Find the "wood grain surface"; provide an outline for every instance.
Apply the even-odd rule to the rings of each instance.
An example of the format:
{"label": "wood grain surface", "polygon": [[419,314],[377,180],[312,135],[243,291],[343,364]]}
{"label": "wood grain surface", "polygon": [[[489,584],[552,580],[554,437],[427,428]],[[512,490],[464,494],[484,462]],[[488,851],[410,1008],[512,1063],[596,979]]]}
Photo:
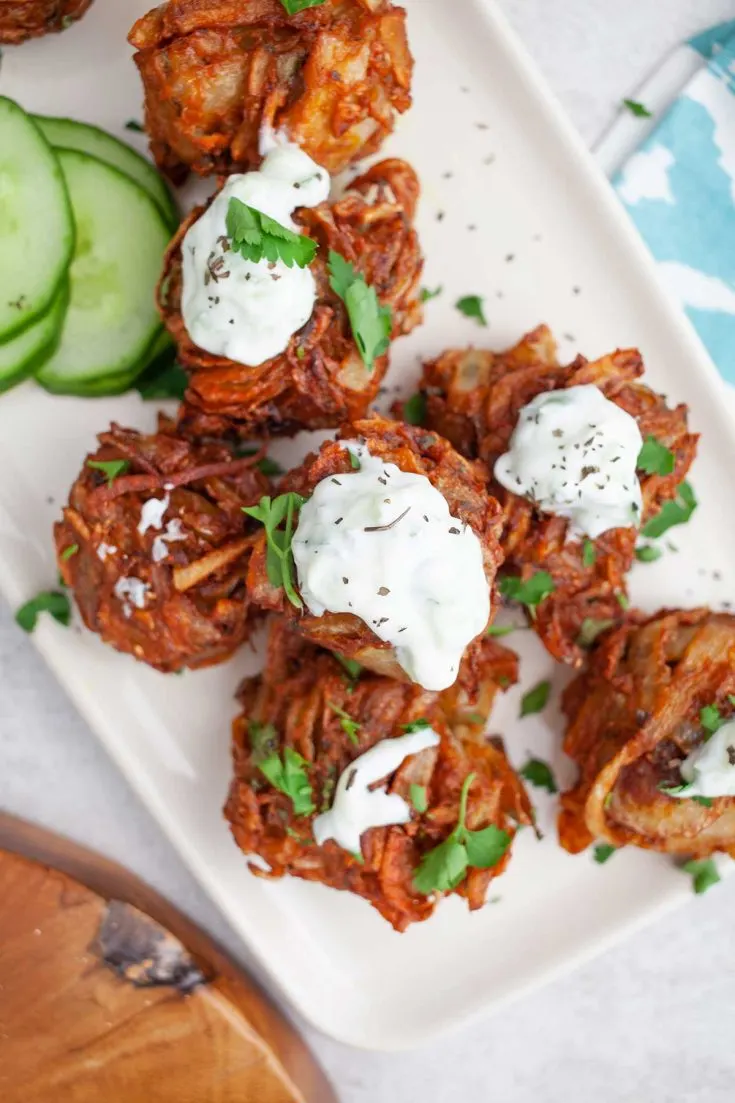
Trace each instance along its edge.
{"label": "wood grain surface", "polygon": [[338,1103],[328,1081],[295,1031],[248,977],[238,970],[205,934],[128,871],[87,850],[15,818],[0,814],[0,1102],[5,1103],[264,1103]]}

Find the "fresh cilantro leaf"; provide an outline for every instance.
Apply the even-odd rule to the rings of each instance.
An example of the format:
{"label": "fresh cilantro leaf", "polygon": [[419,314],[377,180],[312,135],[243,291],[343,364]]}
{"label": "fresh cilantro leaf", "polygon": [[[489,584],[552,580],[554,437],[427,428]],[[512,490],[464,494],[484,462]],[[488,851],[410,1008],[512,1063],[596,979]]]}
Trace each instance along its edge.
{"label": "fresh cilantro leaf", "polygon": [[341,664],[350,683],[354,683],[359,679],[362,669],[361,665],[357,660],[350,659],[338,652],[333,652],[334,658]]}
{"label": "fresh cilantro leaf", "polygon": [[509,600],[513,600],[533,608],[554,591],[555,585],[550,574],[545,571],[538,571],[530,578],[524,581],[517,577],[506,576],[499,581],[499,588],[501,595]]}
{"label": "fresh cilantro leaf", "polygon": [[489,626],[486,632],[487,636],[496,638],[505,636],[510,634],[514,631],[518,630],[519,626],[515,625],[503,626],[493,624]]}
{"label": "fresh cilantro leaf", "polygon": [[719,729],[724,721],[719,709],[713,704],[702,707],[700,711],[700,723],[710,737]]}
{"label": "fresh cilantro leaf", "polygon": [[639,545],[635,550],[636,559],[643,563],[653,562],[659,559],[663,554],[660,549],[653,545],[650,544],[646,545]]}
{"label": "fresh cilantro leaf", "polygon": [[314,260],[318,246],[313,239],[288,229],[264,213],[232,196],[229,202],[226,220],[227,233],[234,251],[239,252],[242,257],[255,263],[265,259],[272,263],[280,260],[289,268],[295,266],[305,268]]}
{"label": "fresh cilantro leaf", "polygon": [[626,107],[634,116],[639,117],[648,118],[652,117],[652,112],[647,109],[641,102],[625,98],[622,102],[624,107]]}
{"label": "fresh cilantro leaf", "polygon": [[522,696],[520,718],[542,711],[548,702],[551,686],[549,681],[542,681]]}
{"label": "fresh cilantro leaf", "polygon": [[349,453],[350,459],[350,463],[353,470],[360,470],[361,468],[360,458],[350,451]]}
{"label": "fresh cilantro leaf", "polygon": [[74,544],[70,545],[61,553],[59,558],[63,561],[67,561],[79,552],[79,544]]}
{"label": "fresh cilantro leaf", "polygon": [[281,3],[288,15],[293,15],[312,7],[320,6],[325,0],[281,0]]}
{"label": "fresh cilantro leaf", "polygon": [[598,619],[589,617],[583,619],[576,642],[581,648],[590,648],[599,635],[605,631],[616,622],[612,619]]}
{"label": "fresh cilantro leaf", "polygon": [[402,725],[402,730],[408,734],[418,731],[427,729],[431,726],[429,721],[425,718],[418,718],[418,719]]}
{"label": "fresh cilantro leaf", "polygon": [[65,593],[54,591],[46,591],[39,594],[19,608],[15,615],[16,622],[24,631],[31,633],[35,629],[40,613],[47,612],[59,623],[66,627],[70,624],[71,616],[71,607],[69,598]]}
{"label": "fresh cilantro leaf", "polygon": [[594,565],[596,561],[596,549],[593,541],[589,538],[585,538],[583,545],[582,559],[584,567],[590,567]]}
{"label": "fresh cilantro leaf", "polygon": [[423,424],[426,415],[427,401],[426,397],[423,393],[418,392],[405,402],[403,406],[403,417],[405,422],[411,425],[420,426]]}
{"label": "fresh cilantro leaf", "polygon": [[188,377],[179,363],[171,357],[163,356],[156,359],[153,363],[135,382],[135,388],[143,399],[149,401],[156,401],[170,399],[183,400],[188,384]]}
{"label": "fresh cilantro leaf", "polygon": [[626,594],[620,592],[615,595],[618,603],[622,610],[627,611],[630,605],[630,601]]}
{"label": "fresh cilantro leaf", "polygon": [[550,794],[554,794],[558,792],[558,788],[554,776],[550,767],[545,761],[537,758],[530,758],[520,770],[520,776],[538,788],[546,789]]}
{"label": "fresh cilantro leaf", "polygon": [[426,787],[411,782],[409,789],[409,795],[411,803],[415,810],[420,814],[426,813],[428,806],[428,801]]}
{"label": "fresh cilantro leaf", "polygon": [[487,321],[484,312],[484,299],[476,295],[469,295],[461,298],[454,304],[458,311],[467,317],[476,320],[480,326],[487,327]]}
{"label": "fresh cilantro leaf", "polygon": [[392,315],[390,307],[380,304],[375,288],[366,283],[364,279],[347,260],[334,250],[330,250],[328,265],[331,289],[342,299],[346,307],[354,339],[363,362],[369,370],[373,369],[376,359],[383,355],[389,347],[392,328]]}
{"label": "fresh cilantro leaf", "polygon": [[465,825],[468,793],[476,774],[472,773],[465,778],[460,795],[458,822],[446,840],[423,855],[414,877],[414,886],[418,892],[428,895],[435,891],[448,892],[455,888],[464,878],[469,867],[490,868],[501,860],[510,844],[510,835],[493,825],[477,830],[470,830]]}
{"label": "fresh cilantro leaf", "polygon": [[292,801],[294,812],[298,816],[311,814],[315,809],[312,797],[312,788],[308,778],[307,769],[309,763],[297,751],[290,747],[286,747],[283,752],[283,759],[276,753],[258,763],[258,767],[273,787],[286,794]]}
{"label": "fresh cilantro leaf", "polygon": [[100,470],[106,475],[108,486],[111,486],[116,478],[127,471],[130,466],[130,462],[125,459],[118,459],[109,461],[87,460],[87,466],[92,469]]}
{"label": "fresh cilantro leaf", "polygon": [[693,887],[695,894],[703,894],[710,888],[721,880],[714,861],[710,859],[704,860],[691,860],[685,863],[682,867],[683,871],[692,876]]}
{"label": "fresh cilantro leaf", "polygon": [[328,708],[340,718],[340,725],[343,731],[355,746],[359,746],[359,732],[362,726],[356,721],[342,708],[331,701],[327,701]]}
{"label": "fresh cilantro leaf", "polygon": [[[266,565],[268,577],[272,585],[283,588],[288,600],[296,607],[301,609],[303,604],[294,586],[295,566],[291,547],[294,527],[294,514],[307,500],[293,491],[272,499],[268,496],[262,497],[258,505],[253,507],[243,507],[243,512],[264,524],[267,544]],[[285,522],[285,530],[278,527]]]}
{"label": "fresh cilantro leaf", "polygon": [[596,863],[603,864],[608,861],[610,857],[614,854],[617,848],[613,845],[601,843],[603,844],[597,844],[594,848],[593,856]]}
{"label": "fresh cilantro leaf", "polygon": [[652,435],[648,435],[645,440],[637,459],[637,468],[649,474],[655,474],[663,476],[673,473],[675,466],[675,456],[668,448],[663,445]]}
{"label": "fresh cilantro leaf", "polygon": [[695,802],[707,808],[712,807],[713,802],[712,798],[707,797],[698,795],[694,795],[691,799]]}
{"label": "fresh cilantro leaf", "polygon": [[129,119],[125,124],[125,129],[133,132],[140,133],[145,133],[144,128],[142,124],[138,121],[133,119]]}
{"label": "fresh cilantro leaf", "polygon": [[693,490],[689,483],[685,481],[678,486],[675,498],[664,503],[660,511],[644,525],[641,531],[643,536],[652,539],[659,537],[670,528],[674,526],[687,523],[697,507],[697,501]]}
{"label": "fresh cilantro leaf", "polygon": [[279,743],[279,738],[275,728],[272,724],[262,724],[254,720],[249,720],[247,728],[254,761],[257,766],[263,760],[276,754]]}
{"label": "fresh cilantro leaf", "polygon": [[419,298],[422,303],[429,301],[437,297],[442,293],[443,289],[442,285],[438,285],[436,289],[432,290],[425,288],[421,289]]}

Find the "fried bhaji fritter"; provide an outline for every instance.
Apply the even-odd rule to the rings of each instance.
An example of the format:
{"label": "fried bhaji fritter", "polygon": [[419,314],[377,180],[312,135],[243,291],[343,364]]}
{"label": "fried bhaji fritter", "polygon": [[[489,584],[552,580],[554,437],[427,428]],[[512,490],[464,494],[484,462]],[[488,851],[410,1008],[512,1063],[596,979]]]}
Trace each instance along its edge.
{"label": "fried bhaji fritter", "polygon": [[54,530],[59,569],[66,585],[72,590],[86,626],[111,645],[164,672],[210,665],[226,659],[248,636],[258,615],[247,599],[245,576],[254,541],[253,525],[241,510],[256,501],[269,489],[268,479],[258,470],[253,457],[235,458],[230,448],[216,442],[195,446],[179,437],[171,422],[161,417],[158,432],[148,435],[114,425],[99,436],[99,449],[88,457],[70,493],[69,503]]}
{"label": "fried bhaji fritter", "polygon": [[420,281],[423,262],[416,233],[412,225],[419,189],[417,175],[407,163],[394,159],[379,163],[354,181],[342,199],[310,209],[300,209],[295,217],[305,233],[318,242],[320,248],[311,267],[318,288],[314,312],[305,326],[292,337],[285,352],[257,366],[246,366],[208,353],[191,343],[181,315],[182,281],[181,243],[190,225],[202,211],[198,208],[183,225],[168,250],[158,298],[162,319],[178,347],[179,360],[190,374],[183,424],[192,435],[220,435],[287,434],[300,430],[335,427],[345,420],[362,416],[377,393],[388,366],[388,354],[379,357],[371,370],[364,365],[355,342],[345,306],[330,286],[327,264],[330,249],[343,255],[375,290],[381,303],[391,309],[393,338],[410,332],[421,320]]}
{"label": "fried bhaji fritter", "polygon": [[709,737],[700,714],[702,709],[714,705],[723,721],[732,717],[735,686],[735,616],[698,609],[686,611],[663,611],[648,619],[640,617],[608,634],[592,654],[588,667],[566,688],[562,704],[569,723],[563,748],[579,767],[579,779],[575,787],[562,795],[559,828],[561,844],[574,854],[600,838],[620,848],[624,844],[700,858],[722,850],[735,857],[735,797],[721,797],[706,801],[673,797],[658,786],[675,787],[683,783],[679,768],[683,760]]}
{"label": "fried bhaji fritter", "polygon": [[[426,476],[447,501],[451,515],[459,518],[472,528],[482,546],[485,574],[491,595],[491,617],[495,610],[495,576],[502,557],[498,541],[502,520],[500,506],[486,491],[487,474],[482,464],[469,462],[457,453],[446,440],[429,431],[374,416],[343,426],[339,434],[340,439],[364,441],[370,454],[409,472]],[[259,607],[283,614],[293,621],[303,636],[322,647],[339,653],[384,676],[405,680],[408,676],[398,662],[392,645],[379,639],[362,619],[349,613],[331,613],[315,616],[292,605],[282,589],[269,582],[267,567],[267,546],[265,533],[258,536],[248,571],[248,590],[251,601]],[[296,492],[306,499],[323,479],[351,471],[350,453],[337,441],[329,441],[284,477],[279,490]],[[479,690],[480,672],[477,659],[482,636],[467,647],[459,672],[458,685],[469,701],[476,702]]]}
{"label": "fried bhaji fritter", "polygon": [[[501,353],[473,349],[449,351],[425,365],[421,385],[426,397],[426,425],[447,437],[464,456],[483,459],[491,473],[498,458],[506,452],[521,409],[540,393],[589,383],[598,386],[604,395],[636,419],[643,439],[650,435],[673,453],[676,465],[670,475],[639,473],[643,499],[643,523],[659,512],[663,504],[674,497],[694,458],[698,437],[688,432],[686,406],[668,407],[664,398],[636,380],[644,373],[642,358],[636,350],[618,350],[593,362],[579,356],[569,365],[558,364],[555,341],[544,324],[524,337],[515,347]],[[584,555],[585,541],[570,538],[566,519],[539,511],[530,500],[512,494],[491,477],[490,491],[503,505],[505,521],[501,543],[506,558],[502,573],[527,579],[540,569],[550,573],[556,589],[537,606],[533,626],[554,659],[579,666],[584,654],[580,635],[584,622],[618,622],[623,618],[626,593],[626,575],[633,563],[638,530],[631,528],[612,529],[594,540],[594,562]]]}
{"label": "fried bhaji fritter", "polygon": [[[353,681],[331,655],[305,642],[285,621],[273,622],[264,673],[246,681],[240,691],[242,713],[233,724],[234,777],[225,811],[238,846],[248,855],[257,855],[271,867],[269,873],[254,864],[250,867],[254,874],[277,879],[287,874],[352,892],[367,899],[397,931],[432,915],[441,894],[423,895],[412,884],[421,856],[444,840],[457,822],[460,791],[469,773],[476,775],[469,790],[467,825],[474,830],[491,824],[513,836],[518,824],[532,824],[532,809],[522,784],[507,760],[500,740],[463,741],[445,710],[445,697],[365,672]],[[350,763],[379,741],[403,734],[403,724],[425,718],[441,737],[440,745],[409,757],[387,781],[388,790],[409,800],[411,784],[424,787],[428,804],[425,813],[414,813],[409,824],[367,829],[361,836],[362,863],[331,839],[318,847],[311,834],[314,815],[330,808],[337,780]],[[315,813],[296,816],[291,799],[268,783],[258,764],[263,753],[281,753],[289,746],[305,758]],[[511,856],[509,847],[497,865],[487,869],[471,868],[455,889],[474,910],[484,904],[489,881],[503,872]],[[355,722],[354,743],[345,733],[338,709]],[[483,676],[493,678],[492,658]]]}
{"label": "fried bhaji fritter", "polygon": [[93,0],[1,0],[0,5],[0,44],[14,45],[49,33],[63,31],[83,16],[91,4]]}
{"label": "fried bhaji fritter", "polygon": [[137,21],[129,36],[144,86],[146,121],[152,153],[159,168],[179,184],[190,170],[202,175],[240,172],[259,163],[259,136],[265,127],[285,134],[332,174],[360,159],[377,151],[393,128],[396,114],[409,108],[413,62],[406,39],[405,11],[386,0],[328,0],[290,16],[281,0],[168,0]]}

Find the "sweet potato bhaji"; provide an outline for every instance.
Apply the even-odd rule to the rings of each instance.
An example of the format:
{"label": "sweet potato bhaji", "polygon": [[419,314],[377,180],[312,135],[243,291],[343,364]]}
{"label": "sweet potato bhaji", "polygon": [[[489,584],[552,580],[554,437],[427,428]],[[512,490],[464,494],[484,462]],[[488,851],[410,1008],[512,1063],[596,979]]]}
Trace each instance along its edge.
{"label": "sweet potato bhaji", "polygon": [[[424,475],[446,500],[451,514],[469,525],[481,542],[485,576],[491,593],[491,608],[494,612],[495,576],[502,557],[498,541],[502,519],[500,507],[487,493],[485,467],[462,458],[444,439],[433,432],[377,417],[342,426],[340,439],[363,441],[371,455],[398,467],[403,471]],[[280,586],[274,586],[268,577],[266,536],[262,531],[257,538],[248,571],[248,589],[250,600],[259,607],[283,614],[293,622],[304,637],[324,648],[335,651],[382,675],[404,680],[408,676],[397,661],[394,647],[380,639],[362,619],[350,613],[331,613],[315,616],[294,606]],[[308,498],[319,483],[328,477],[351,472],[350,452],[338,441],[329,441],[284,477],[279,489]],[[476,702],[482,676],[481,637],[467,647],[459,672],[459,687],[471,702]]]}
{"label": "sweet potato bhaji", "polygon": [[[252,863],[250,869],[258,876],[281,878],[285,873],[364,896],[398,930],[432,915],[441,893],[420,893],[413,882],[423,855],[445,840],[457,823],[461,791],[470,774],[474,775],[468,789],[466,824],[472,831],[493,825],[503,842],[502,855],[491,868],[469,868],[452,890],[466,899],[471,910],[483,906],[489,882],[505,870],[516,825],[532,823],[532,810],[522,784],[508,762],[500,740],[462,740],[445,710],[444,697],[365,672],[353,679],[334,657],[302,640],[284,621],[273,623],[264,673],[246,681],[239,694],[243,712],[233,725],[234,777],[225,811],[237,843],[246,855],[257,855],[269,865],[269,873]],[[339,776],[356,758],[380,741],[404,734],[404,725],[427,719],[441,739],[439,745],[412,755],[386,780],[388,790],[413,803],[417,790],[424,798],[407,824],[367,829],[361,836],[361,860],[330,839],[318,847],[312,834],[315,815],[330,808]],[[266,757],[283,754],[288,747],[304,758],[301,797],[312,810],[297,816],[292,799],[270,783],[260,766]],[[492,655],[500,649],[491,642],[483,677],[492,681],[495,671]]]}
{"label": "sweet potato bhaji", "polygon": [[392,309],[392,337],[410,332],[423,316],[418,293],[423,262],[412,223],[420,185],[411,166],[400,160],[383,161],[355,180],[346,194],[337,202],[299,211],[295,216],[305,233],[320,244],[311,268],[317,284],[317,299],[310,321],[290,339],[286,352],[257,366],[246,366],[208,353],[191,343],[181,315],[182,281],[181,243],[189,227],[202,211],[197,209],[185,222],[169,248],[159,291],[159,310],[178,348],[179,361],[191,373],[184,422],[189,432],[216,436],[236,432],[247,437],[257,433],[275,434],[338,426],[342,421],[362,416],[376,395],[388,366],[388,354],[379,357],[371,370],[363,363],[354,340],[345,306],[330,286],[327,260],[331,249],[343,255],[376,291],[381,304]]}
{"label": "sweet potato bhaji", "polygon": [[410,88],[413,64],[406,37],[404,10],[385,0],[327,0],[290,16],[281,0],[169,0],[136,22],[129,36],[145,89],[146,123],[156,164],[177,183],[191,170],[201,175],[242,171],[259,163],[259,135],[263,127],[284,133],[331,173],[337,173],[357,160],[377,151],[394,126],[395,114],[411,106]]}
{"label": "sweet potato bhaji", "polygon": [[578,853],[597,838],[616,846],[630,845],[700,858],[722,850],[735,857],[735,797],[687,797],[681,765],[692,752],[713,738],[718,726],[731,719],[735,710],[735,616],[701,610],[664,612],[627,624],[608,634],[592,655],[588,666],[566,689],[562,703],[569,723],[563,748],[579,767],[579,779],[575,787],[563,795],[558,829],[563,847]]}
{"label": "sweet potato bhaji", "polygon": [[4,0],[0,5],[0,44],[18,44],[31,38],[40,37],[48,33],[61,31],[66,29],[82,17],[93,0]]}
{"label": "sweet potato bhaji", "polygon": [[59,566],[64,582],[72,589],[85,624],[107,643],[164,672],[210,665],[226,659],[248,636],[256,614],[248,601],[244,579],[255,536],[241,509],[268,492],[269,483],[250,457],[237,458],[221,442],[194,446],[179,437],[171,423],[161,417],[158,432],[148,435],[115,426],[99,435],[99,449],[88,457],[70,493],[69,503],[54,531]]}
{"label": "sweet potato bhaji", "polygon": [[[658,513],[664,503],[674,497],[694,458],[698,438],[687,431],[687,407],[668,408],[665,399],[637,380],[644,370],[638,350],[618,350],[593,362],[579,356],[569,365],[558,364],[555,341],[544,324],[525,336],[516,346],[502,353],[474,349],[449,351],[425,365],[421,387],[427,398],[424,424],[446,436],[464,456],[483,459],[492,473],[497,458],[506,452],[521,409],[540,393],[585,384],[595,384],[611,401],[636,419],[643,439],[652,436],[674,454],[674,471],[666,475],[638,473],[642,490],[644,523]],[[582,663],[585,625],[621,621],[626,600],[626,574],[632,566],[638,532],[635,528],[612,528],[594,540],[591,554],[588,541],[569,538],[569,524],[564,518],[539,511],[529,499],[510,493],[493,478],[489,490],[503,505],[505,520],[501,542],[505,558],[503,574],[527,579],[542,569],[551,574],[555,590],[536,607],[533,626],[555,659],[576,665]]]}

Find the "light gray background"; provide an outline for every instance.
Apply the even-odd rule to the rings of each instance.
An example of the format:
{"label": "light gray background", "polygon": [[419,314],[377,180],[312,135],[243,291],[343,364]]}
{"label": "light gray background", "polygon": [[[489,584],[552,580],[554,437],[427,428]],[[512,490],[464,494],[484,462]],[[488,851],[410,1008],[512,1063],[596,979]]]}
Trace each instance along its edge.
{"label": "light gray background", "polygon": [[[396,1055],[369,1054],[336,1044],[299,1024],[332,1078],[343,1103],[586,1103],[732,1103],[735,1093],[735,877],[567,978],[422,1050]],[[246,962],[247,953],[197,886],[68,701],[6,609],[0,603],[0,806],[60,831],[121,860],[183,908]],[[501,0],[501,5],[590,146],[607,125],[621,98],[630,95],[666,50],[695,31],[735,15],[735,0]],[[538,916],[538,937],[544,938],[544,919]]]}

